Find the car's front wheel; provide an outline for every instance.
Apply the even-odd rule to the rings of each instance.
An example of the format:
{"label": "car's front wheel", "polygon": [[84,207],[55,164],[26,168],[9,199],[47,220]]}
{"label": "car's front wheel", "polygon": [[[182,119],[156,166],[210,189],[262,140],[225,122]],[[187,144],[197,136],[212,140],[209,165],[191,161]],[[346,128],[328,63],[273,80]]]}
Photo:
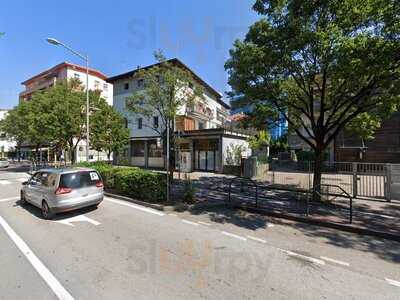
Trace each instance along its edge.
{"label": "car's front wheel", "polygon": [[42,210],[41,208],[43,218],[47,220],[49,220],[53,218],[54,214],[51,209],[48,205],[46,201],[43,201],[42,204]]}

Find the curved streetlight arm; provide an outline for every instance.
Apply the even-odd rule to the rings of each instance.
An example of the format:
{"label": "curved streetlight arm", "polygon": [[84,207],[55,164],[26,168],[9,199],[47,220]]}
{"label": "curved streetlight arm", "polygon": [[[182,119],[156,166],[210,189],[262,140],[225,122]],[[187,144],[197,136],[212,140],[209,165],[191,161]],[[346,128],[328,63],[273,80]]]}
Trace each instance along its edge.
{"label": "curved streetlight arm", "polygon": [[54,38],[46,38],[47,42],[53,45],[60,46],[61,46],[82,59],[86,62],[86,161],[89,161],[90,143],[90,136],[89,117],[90,112],[89,93],[89,59],[88,55],[85,56],[74,50],[70,47]]}

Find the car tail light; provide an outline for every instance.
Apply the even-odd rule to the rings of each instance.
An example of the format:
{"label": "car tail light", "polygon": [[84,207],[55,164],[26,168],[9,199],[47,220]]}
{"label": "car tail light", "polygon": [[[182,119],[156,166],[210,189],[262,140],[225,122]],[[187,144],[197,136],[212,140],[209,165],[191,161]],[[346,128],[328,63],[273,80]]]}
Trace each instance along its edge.
{"label": "car tail light", "polygon": [[73,190],[70,188],[59,187],[56,191],[55,194],[57,195],[70,193]]}
{"label": "car tail light", "polygon": [[103,187],[104,187],[104,185],[102,181],[97,181],[96,183],[96,187],[100,187],[98,188]]}

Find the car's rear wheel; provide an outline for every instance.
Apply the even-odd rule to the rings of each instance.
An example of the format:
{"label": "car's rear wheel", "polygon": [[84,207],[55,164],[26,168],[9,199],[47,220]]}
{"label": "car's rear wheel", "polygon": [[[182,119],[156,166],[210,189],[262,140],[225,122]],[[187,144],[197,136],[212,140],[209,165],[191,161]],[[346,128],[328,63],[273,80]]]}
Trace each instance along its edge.
{"label": "car's rear wheel", "polygon": [[51,209],[48,205],[46,201],[43,201],[42,204],[42,210],[41,208],[43,218],[47,220],[49,220],[53,218],[54,214]]}
{"label": "car's rear wheel", "polygon": [[21,205],[25,205],[26,203],[25,193],[22,191],[20,193],[20,203]]}

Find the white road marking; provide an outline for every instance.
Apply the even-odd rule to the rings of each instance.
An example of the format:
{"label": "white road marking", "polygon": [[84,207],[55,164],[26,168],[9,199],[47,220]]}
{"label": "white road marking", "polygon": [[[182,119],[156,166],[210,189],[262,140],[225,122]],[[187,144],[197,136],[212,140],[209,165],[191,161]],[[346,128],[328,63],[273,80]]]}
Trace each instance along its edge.
{"label": "white road marking", "polygon": [[400,282],[398,281],[386,278],[384,279],[390,284],[395,286],[400,287]]}
{"label": "white road marking", "polygon": [[25,256],[39,274],[53,291],[58,299],[67,300],[72,300],[74,299],[70,293],[66,290],[54,276],[47,268],[37,257],[31,250],[27,245],[15,232],[0,215],[0,224],[15,244],[19,249]]}
{"label": "white road marking", "polygon": [[212,224],[206,222],[198,221],[199,224],[206,226],[212,226]]}
{"label": "white road marking", "polygon": [[246,238],[235,234],[230,233],[225,231],[221,231],[221,233],[227,236],[231,237],[245,241],[247,240]]}
{"label": "white road marking", "polygon": [[290,256],[297,257],[298,257],[316,264],[325,265],[325,262],[322,260],[315,258],[311,257],[296,253],[291,251],[278,248],[278,250],[279,250],[285,253]]}
{"label": "white road marking", "polygon": [[356,212],[356,214],[361,214],[368,215],[372,216],[385,218],[390,219],[396,219],[396,217],[384,214],[380,214],[365,212]]}
{"label": "white road marking", "polygon": [[263,243],[266,243],[266,241],[262,239],[255,237],[247,235],[247,239],[248,238],[255,241]]}
{"label": "white road marking", "polygon": [[5,202],[9,201],[16,200],[20,199],[20,197],[10,197],[12,198],[8,198],[0,199],[0,202]]}
{"label": "white road marking", "polygon": [[271,228],[275,226],[276,225],[270,223],[266,225],[268,226],[267,227]]}
{"label": "white road marking", "polygon": [[334,259],[328,257],[320,256],[321,259],[327,261],[341,265],[346,266],[350,266],[350,264],[349,263]]}
{"label": "white road marking", "polygon": [[191,221],[186,220],[182,220],[183,223],[189,224],[195,226],[199,226],[199,224]]}
{"label": "white road marking", "polygon": [[120,205],[129,207],[134,208],[141,211],[154,214],[160,216],[164,216],[165,214],[159,211],[156,211],[156,210],[144,207],[135,204],[129,203],[123,201],[112,199],[108,197],[106,197],[105,200],[115,203]]}
{"label": "white road marking", "polygon": [[89,218],[84,215],[80,215],[57,221],[55,222],[62,224],[74,227],[75,225],[71,223],[76,222],[87,222],[92,224],[96,226],[100,225],[101,223],[98,222]]}
{"label": "white road marking", "polygon": [[11,184],[11,182],[7,180],[0,180],[0,184],[2,185],[6,185]]}

